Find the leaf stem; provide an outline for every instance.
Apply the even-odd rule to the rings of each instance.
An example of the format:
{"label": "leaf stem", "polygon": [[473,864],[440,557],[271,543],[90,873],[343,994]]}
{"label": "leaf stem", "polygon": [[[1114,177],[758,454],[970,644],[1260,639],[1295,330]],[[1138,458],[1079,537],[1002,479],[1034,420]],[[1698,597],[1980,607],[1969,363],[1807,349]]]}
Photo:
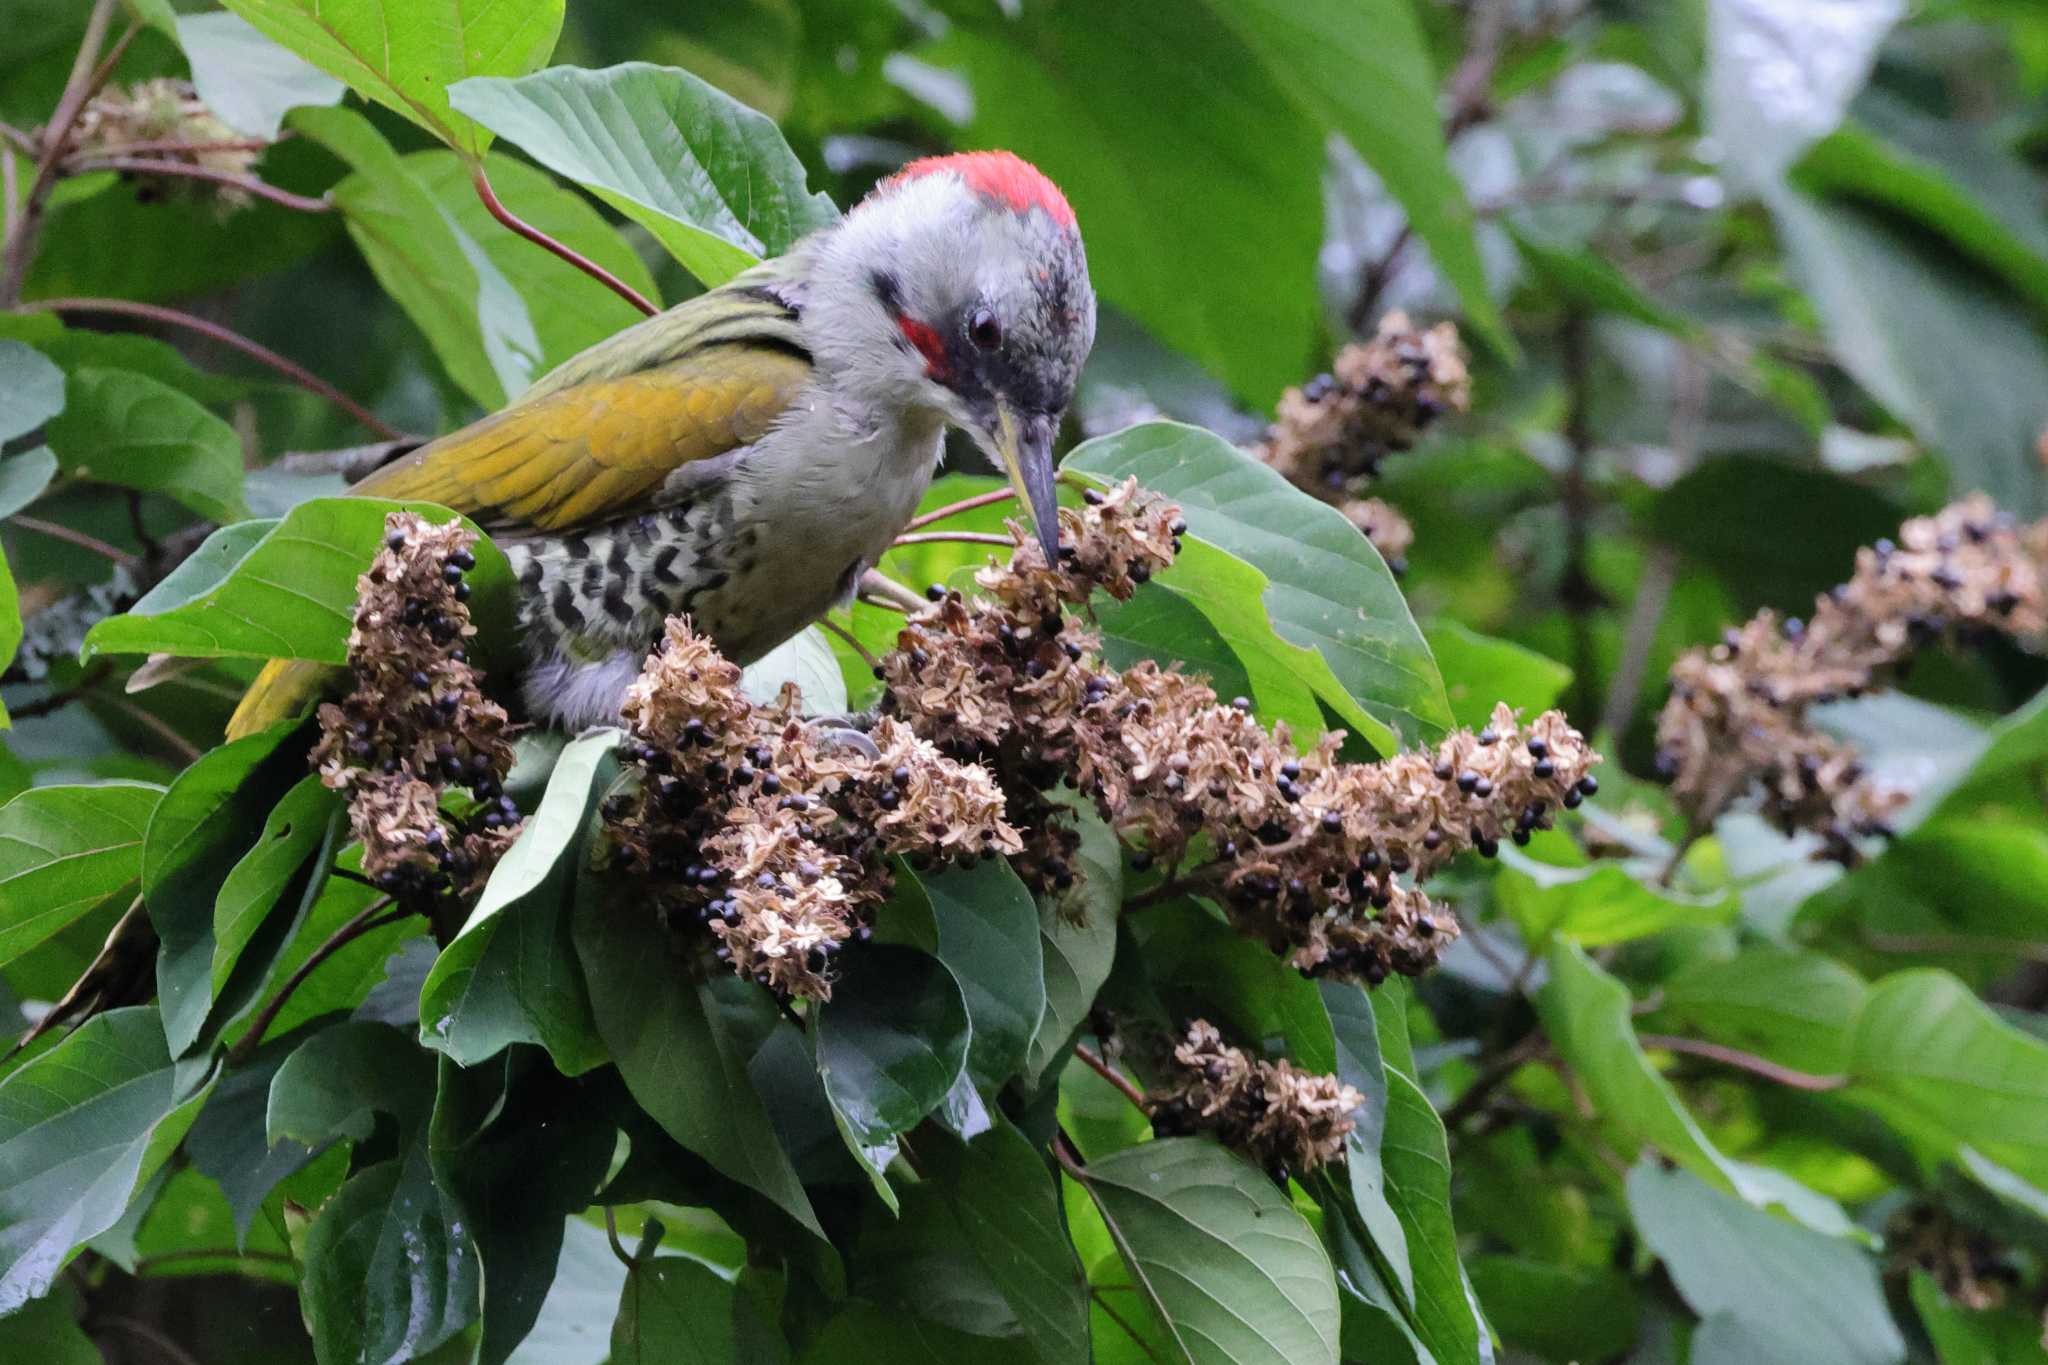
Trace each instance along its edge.
{"label": "leaf stem", "polygon": [[927,533],[908,533],[897,536],[891,548],[900,548],[913,545],[935,543],[962,543],[1014,548],[1015,543],[1011,538],[987,533],[961,532],[931,532]]}
{"label": "leaf stem", "polygon": [[1140,1111],[1149,1113],[1143,1093],[1127,1078],[1110,1066],[1103,1057],[1083,1045],[1076,1043],[1073,1054],[1088,1067],[1117,1089]]}
{"label": "leaf stem", "polygon": [[166,176],[204,181],[232,188],[298,212],[320,214],[335,212],[335,206],[326,199],[299,195],[252,176],[203,165],[166,158],[105,156],[69,160],[65,165],[66,174],[82,174],[99,171]]}
{"label": "leaf stem", "polygon": [[127,316],[191,330],[246,355],[342,410],[364,427],[389,440],[405,441],[416,438],[389,425],[347,394],[277,352],[225,326],[174,308],[125,300],[78,297],[37,300],[23,307],[66,313],[92,313]]}
{"label": "leaf stem", "polygon": [[472,184],[487,211],[502,224],[518,235],[540,246],[603,284],[646,315],[653,316],[661,310],[631,286],[600,265],[516,216],[499,200],[482,165],[478,163],[473,170]]}
{"label": "leaf stem", "polygon": [[1846,1075],[1818,1075],[1788,1068],[1751,1053],[1702,1040],[1665,1035],[1638,1035],[1638,1042],[1645,1048],[1693,1055],[1736,1067],[1792,1088],[1814,1092],[1822,1092],[1843,1088],[1851,1082]]}
{"label": "leaf stem", "polygon": [[[19,298],[28,272],[47,199],[58,178],[58,166],[80,113],[98,86],[112,71],[112,62],[97,64],[115,6],[115,0],[96,0],[87,19],[81,42],[57,105],[43,133],[36,175],[18,218],[0,250],[0,308],[11,307]],[[126,35],[110,56],[117,60],[126,44]]]}
{"label": "leaf stem", "polygon": [[905,532],[914,531],[920,528],[971,510],[1012,500],[1015,496],[1014,490],[1007,487],[969,497],[916,516],[905,525]]}
{"label": "leaf stem", "polygon": [[316,969],[342,947],[365,934],[407,917],[412,911],[400,909],[381,914],[393,901],[389,895],[373,902],[339,927],[309,955],[262,1008],[246,1032],[228,1053],[227,1066],[241,1066],[260,1047],[263,1036],[291,996]]}
{"label": "leaf stem", "polygon": [[66,542],[101,556],[120,566],[133,569],[142,565],[140,557],[89,534],[61,524],[30,515],[18,513],[8,518],[9,523],[26,530]]}
{"label": "leaf stem", "polygon": [[1540,1029],[1532,1031],[1493,1060],[1453,1103],[1441,1113],[1440,1119],[1447,1133],[1454,1131],[1464,1120],[1481,1109],[1489,1097],[1521,1067],[1540,1058],[1549,1048],[1548,1040]]}
{"label": "leaf stem", "polygon": [[881,676],[882,666],[879,661],[850,630],[827,617],[820,617],[819,624],[829,631],[836,635],[860,656],[877,677]]}

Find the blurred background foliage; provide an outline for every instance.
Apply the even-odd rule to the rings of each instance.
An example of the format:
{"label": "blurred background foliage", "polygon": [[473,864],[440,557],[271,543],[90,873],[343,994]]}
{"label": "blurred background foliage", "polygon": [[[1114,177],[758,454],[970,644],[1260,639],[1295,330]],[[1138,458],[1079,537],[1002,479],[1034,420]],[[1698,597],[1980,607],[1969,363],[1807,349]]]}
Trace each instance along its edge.
{"label": "blurred background foliage", "polygon": [[[1626,874],[1596,879],[1562,835],[1501,867],[1462,868],[1455,890],[1469,933],[1406,1013],[1418,1073],[1449,1126],[1450,1193],[1471,1288],[1510,1360],[2038,1361],[2048,1212],[2048,820],[2039,779],[2048,744],[2026,703],[2048,680],[2041,658],[2006,643],[1926,656],[1897,694],[1841,707],[1831,721],[1935,814],[1847,876],[1742,814],[1690,851],[1653,776],[1652,729],[1673,659],[1764,606],[1797,613],[1904,519],[1978,488],[2023,519],[2048,515],[2048,13],[2034,0],[972,0],[576,0],[551,62],[680,66],[778,122],[810,188],[845,206],[913,155],[1007,145],[1046,169],[1076,205],[1105,312],[1070,435],[1095,436],[1159,414],[1255,441],[1279,399],[1390,310],[1457,321],[1472,351],[1472,411],[1385,465],[1373,489],[1415,527],[1403,585],[1463,722],[1500,700],[1564,706],[1611,758],[1581,842]],[[173,304],[285,354],[405,433],[449,430],[634,315],[616,295],[495,227],[475,201],[457,155],[391,109],[351,101],[403,160],[376,164],[337,114],[297,112],[260,167],[270,185],[348,206],[345,215],[151,193],[107,170],[64,182],[1,340],[30,344],[64,369],[138,374],[197,411],[186,441],[231,450],[247,511],[267,516],[340,482],[273,462],[371,439],[346,413],[205,336],[33,306],[55,298]],[[67,464],[65,416],[39,438],[11,428],[0,497],[26,638],[7,680],[0,791],[109,778],[165,782],[212,744],[251,664],[224,659],[133,697],[109,663],[77,661],[83,630],[125,604],[199,511],[200,469],[114,497],[88,477],[16,500],[11,475],[41,439]],[[102,1237],[95,1338],[110,1361],[310,1359],[290,1294],[294,1203],[223,1261],[194,1253],[235,1242],[220,1195],[186,1167],[164,1174],[158,1210]],[[213,103],[264,90],[253,116],[332,103],[340,87],[203,23],[202,6],[141,0],[118,82],[190,74]],[[617,201],[584,196],[501,141],[487,164],[507,204],[663,303],[701,287]],[[88,16],[81,0],[5,0],[0,122],[33,131],[58,101]],[[598,1341],[530,1343],[519,1360],[599,1360],[623,1273],[591,1224],[571,1236],[556,1293],[581,1296]],[[1681,1054],[1646,1063],[1636,1037],[1709,1039],[1825,1080],[1872,1061],[1851,1048],[1904,1048],[1865,1102]],[[0,1004],[53,1000],[94,953],[120,908],[110,902],[0,969]],[[1849,1208],[1855,1227],[1815,1230],[1708,1187],[1709,1166],[1729,1189],[1788,1176]],[[72,1286],[0,1328],[92,1359],[57,1321],[84,1291]],[[705,1264],[736,1269],[734,1238],[706,1216],[661,1211]],[[1852,1026],[1881,993],[1927,1031],[1887,1042]],[[1081,1132],[1130,1119],[1084,1077],[1067,1100]],[[944,578],[970,559],[919,546],[888,566],[912,583]],[[1098,1360],[1144,1357],[1097,1313]],[[1364,1343],[1355,1359],[1416,1359],[1409,1344]],[[0,417],[26,380],[0,368]],[[1629,1163],[1647,1145],[1685,1168]],[[1548,1046],[1570,1069],[1521,1066]],[[383,974],[366,940],[361,990]]]}

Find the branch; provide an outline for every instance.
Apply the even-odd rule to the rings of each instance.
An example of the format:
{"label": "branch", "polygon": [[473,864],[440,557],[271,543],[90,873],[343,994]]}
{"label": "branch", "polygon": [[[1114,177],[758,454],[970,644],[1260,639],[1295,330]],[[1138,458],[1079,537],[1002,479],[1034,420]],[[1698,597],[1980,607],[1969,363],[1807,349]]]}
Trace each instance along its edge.
{"label": "branch", "polygon": [[1818,1075],[1787,1068],[1751,1053],[1705,1041],[1667,1035],[1645,1034],[1638,1036],[1638,1041],[1644,1048],[1694,1055],[1742,1069],[1784,1085],[1805,1091],[1820,1092],[1843,1088],[1850,1083],[1849,1077],[1842,1075]]}
{"label": "branch", "polygon": [[985,506],[993,505],[1013,499],[1016,495],[1013,489],[1007,487],[966,498],[919,515],[907,523],[904,530],[909,532],[959,514]]}
{"label": "branch", "polygon": [[316,969],[342,947],[367,933],[407,917],[412,912],[400,909],[378,914],[392,903],[391,897],[386,896],[373,902],[341,926],[310,955],[262,1008],[242,1037],[229,1052],[226,1060],[229,1066],[241,1066],[260,1047],[263,1036],[294,992]]}
{"label": "branch", "polygon": [[1489,1063],[1459,1097],[1440,1116],[1446,1132],[1453,1131],[1466,1119],[1481,1109],[1489,1097],[1519,1069],[1541,1057],[1550,1048],[1547,1039],[1539,1028],[1532,1031]]}
{"label": "branch", "polygon": [[24,307],[67,313],[94,313],[128,316],[192,330],[258,361],[301,387],[341,409],[360,424],[388,440],[405,441],[417,439],[394,428],[341,390],[271,349],[227,327],[192,314],[163,306],[115,299],[63,298],[34,301]]}
{"label": "branch", "polygon": [[[96,66],[115,7],[115,0],[95,0],[67,81],[45,132],[36,174],[20,216],[0,251],[0,308],[11,307],[19,298],[29,267],[47,199],[58,178],[58,165],[80,113],[105,76]],[[125,45],[125,39],[112,55],[117,58]],[[103,69],[111,74],[111,64]]]}
{"label": "branch", "polygon": [[65,164],[67,173],[80,174],[96,171],[109,171],[193,179],[220,184],[299,212],[321,214],[335,212],[334,205],[325,199],[299,195],[282,189],[256,177],[198,164],[163,158],[97,156],[73,159]]}
{"label": "branch", "polygon": [[646,315],[652,316],[661,311],[636,290],[600,265],[516,216],[497,197],[481,164],[474,169],[473,185],[482,203],[494,218],[518,235],[542,247],[603,284]]}
{"label": "branch", "polygon": [[1875,951],[1889,953],[1943,953],[2016,957],[2029,962],[2048,963],[2048,945],[1941,933],[1897,934],[1876,932],[1866,929],[1860,932],[1861,943]]}
{"label": "branch", "polygon": [[34,516],[17,513],[7,519],[10,523],[21,528],[66,542],[106,558],[118,565],[133,569],[142,565],[140,557],[87,533]]}
{"label": "branch", "polygon": [[83,697],[107,677],[112,671],[112,660],[102,659],[85,672],[72,686],[49,694],[33,702],[12,707],[9,713],[15,722],[49,714]]}
{"label": "branch", "polygon": [[1143,1093],[1138,1090],[1133,1083],[1113,1068],[1099,1055],[1085,1046],[1077,1043],[1074,1049],[1075,1056],[1123,1094],[1130,1102],[1142,1112],[1149,1113]]}
{"label": "branch", "polygon": [[1559,584],[1559,599],[1567,615],[1573,642],[1574,712],[1583,718],[1591,714],[1597,657],[1591,614],[1602,600],[1588,568],[1592,508],[1588,475],[1595,444],[1591,425],[1592,399],[1590,329],[1584,314],[1574,311],[1566,317],[1559,336],[1560,360],[1567,394],[1563,428],[1569,459],[1558,483],[1565,528],[1565,564]]}
{"label": "branch", "polygon": [[911,533],[900,535],[893,541],[892,548],[931,543],[960,543],[1015,548],[1015,543],[1011,538],[987,533],[961,532],[943,532]]}
{"label": "branch", "polygon": [[828,617],[820,617],[818,624],[837,636],[859,655],[878,678],[883,676],[884,670],[880,662],[851,631]]}
{"label": "branch", "polygon": [[922,612],[930,605],[926,600],[910,589],[877,570],[869,569],[859,582],[859,593],[863,598],[877,599],[877,605],[892,605],[898,610],[911,614]]}

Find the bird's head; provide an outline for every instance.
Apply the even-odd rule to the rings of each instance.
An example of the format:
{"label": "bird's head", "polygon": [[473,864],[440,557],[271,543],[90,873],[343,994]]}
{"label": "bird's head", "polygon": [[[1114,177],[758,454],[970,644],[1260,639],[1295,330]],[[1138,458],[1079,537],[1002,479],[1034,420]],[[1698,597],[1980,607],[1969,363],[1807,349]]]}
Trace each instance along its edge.
{"label": "bird's head", "polygon": [[1096,308],[1078,225],[1062,192],[1035,167],[1008,152],[975,152],[916,160],[877,186],[825,243],[815,306],[829,311],[820,362],[841,368],[868,395],[937,413],[968,431],[1005,470],[1030,511],[1050,560],[1057,560],[1057,520],[1051,447],[1095,334]]}

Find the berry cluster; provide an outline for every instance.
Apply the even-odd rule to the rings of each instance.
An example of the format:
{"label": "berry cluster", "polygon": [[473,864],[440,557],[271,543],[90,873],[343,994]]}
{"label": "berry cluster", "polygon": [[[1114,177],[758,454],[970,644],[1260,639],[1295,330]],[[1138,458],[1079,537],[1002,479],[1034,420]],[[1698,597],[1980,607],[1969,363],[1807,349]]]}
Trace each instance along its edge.
{"label": "berry cluster", "polygon": [[1470,400],[1470,381],[1458,335],[1449,322],[1419,332],[1402,312],[1387,313],[1370,342],[1348,344],[1337,356],[1331,370],[1285,392],[1259,456],[1299,487],[1338,507],[1362,530],[1398,573],[1413,539],[1412,529],[1398,511],[1361,493],[1386,457],[1412,448],[1427,427],[1446,414],[1466,411]]}
{"label": "berry cluster", "polygon": [[1194,1020],[1172,1051],[1168,1085],[1148,1094],[1146,1107],[1156,1134],[1163,1137],[1210,1132],[1224,1145],[1242,1152],[1282,1181],[1341,1160],[1363,1095],[1334,1077],[1301,1071],[1284,1059],[1276,1062],[1259,1061],[1224,1043],[1218,1030],[1206,1020]]}
{"label": "berry cluster", "polygon": [[[232,175],[246,175],[261,152],[247,138],[221,121],[198,97],[191,83],[177,78],[155,78],[124,88],[105,89],[84,106],[76,126],[74,147],[77,156],[132,155],[131,148],[147,145],[149,159],[180,163]],[[212,200],[224,216],[251,203],[248,193],[231,185],[183,176],[171,176],[125,171],[122,176],[133,183],[139,201],[154,202],[182,195],[203,195]]]}
{"label": "berry cluster", "polygon": [[[386,542],[358,582],[357,604],[347,650],[353,688],[341,701],[319,707],[320,740],[312,755],[324,784],[347,795],[353,832],[364,845],[364,874],[403,899],[414,901],[479,885],[515,833],[521,816],[500,785],[512,760],[506,712],[480,692],[480,673],[468,662],[465,643],[475,633],[466,603],[476,535],[457,522],[437,526],[408,511],[386,517]],[[468,787],[477,804],[460,820],[441,811],[442,792],[447,786]]]}
{"label": "berry cluster", "polygon": [[[1186,890],[1222,899],[1240,928],[1265,940],[1305,972],[1377,981],[1427,970],[1456,935],[1456,922],[1401,878],[1424,878],[1468,847],[1490,855],[1504,838],[1522,841],[1597,788],[1588,770],[1599,760],[1557,712],[1520,727],[1505,706],[1482,731],[1454,733],[1432,752],[1403,754],[1381,764],[1345,764],[1334,758],[1343,736],[1331,733],[1311,753],[1297,754],[1283,725],[1270,733],[1254,719],[1244,698],[1224,706],[1203,681],[1147,661],[1120,672],[1102,666],[1093,635],[1059,608],[1084,604],[1094,588],[1122,598],[1172,558],[1183,525],[1178,509],[1128,483],[1062,512],[1063,563],[1053,568],[1023,535],[1007,566],[990,565],[976,576],[983,595],[942,592],[933,608],[908,622],[883,666],[883,710],[956,759],[985,766],[1005,794],[1010,819],[1025,832],[1019,872],[1040,890],[1059,891],[1071,882],[1072,836],[1049,792],[1065,784],[1083,793],[1137,853],[1140,864],[1162,863]],[[1182,868],[1197,848],[1208,860]]]}
{"label": "berry cluster", "polygon": [[793,684],[774,706],[756,706],[740,692],[740,671],[680,619],[670,619],[662,645],[629,691],[622,713],[632,740],[626,755],[640,778],[634,789],[610,798],[605,809],[620,866],[647,878],[652,894],[668,916],[708,926],[715,939],[714,958],[786,996],[830,999],[832,958],[847,942],[867,939],[867,914],[889,894],[891,856],[960,862],[1021,851],[1019,834],[1005,820],[1003,795],[983,770],[952,761],[901,724],[884,719],[865,735],[816,728],[802,721]]}
{"label": "berry cluster", "polygon": [[1764,816],[1788,833],[1805,829],[1822,837],[1822,856],[1850,865],[1859,858],[1856,839],[1884,834],[1907,794],[1872,780],[1853,749],[1812,727],[1808,708],[1882,688],[1928,644],[1991,632],[2032,640],[2048,634],[2048,602],[2043,575],[2048,566],[2048,521],[2022,527],[1979,494],[1901,527],[1897,543],[1887,540],[1859,551],[1853,577],[1818,598],[1808,621],[1762,613],[1711,647],[1689,651],[1671,670],[1672,691],[1657,724],[1658,766],[1694,827],[1702,830],[1752,789],[1760,789]]}

